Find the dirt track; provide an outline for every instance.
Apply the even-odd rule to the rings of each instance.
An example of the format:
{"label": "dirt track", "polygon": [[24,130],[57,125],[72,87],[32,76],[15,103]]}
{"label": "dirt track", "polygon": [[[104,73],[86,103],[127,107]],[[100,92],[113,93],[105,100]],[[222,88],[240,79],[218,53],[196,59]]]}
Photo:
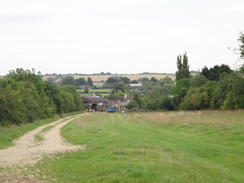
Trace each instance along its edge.
{"label": "dirt track", "polygon": [[[74,119],[78,118],[80,115],[69,117],[58,120],[58,121],[47,124],[27,133],[18,139],[14,141],[15,146],[2,150],[0,150],[0,167],[7,167],[16,166],[21,167],[25,165],[29,165],[37,163],[41,159],[46,156],[69,151],[76,151],[81,150],[85,148],[85,146],[79,146],[70,144],[65,141],[60,134],[60,129],[65,125]],[[35,142],[35,135],[42,136],[43,140],[39,142]],[[50,130],[45,133],[41,133],[42,130],[49,126],[53,126]]]}

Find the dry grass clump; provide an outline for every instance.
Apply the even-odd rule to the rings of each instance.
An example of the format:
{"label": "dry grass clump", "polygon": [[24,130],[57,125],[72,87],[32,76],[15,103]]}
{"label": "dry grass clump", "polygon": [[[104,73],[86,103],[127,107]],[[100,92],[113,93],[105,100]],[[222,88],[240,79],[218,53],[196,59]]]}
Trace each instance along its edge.
{"label": "dry grass clump", "polygon": [[217,110],[215,111],[189,111],[169,112],[158,112],[142,113],[138,113],[136,117],[149,120],[157,123],[164,124],[186,124],[184,125],[191,124],[217,124],[222,123],[220,124],[227,123],[232,123],[239,122],[244,123],[244,110],[228,111],[221,111]]}

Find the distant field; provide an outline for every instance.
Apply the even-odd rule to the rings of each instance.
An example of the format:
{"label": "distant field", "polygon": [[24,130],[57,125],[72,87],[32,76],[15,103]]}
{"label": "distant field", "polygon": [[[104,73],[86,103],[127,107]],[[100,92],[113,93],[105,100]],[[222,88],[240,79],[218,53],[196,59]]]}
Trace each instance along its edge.
{"label": "distant field", "polygon": [[174,81],[175,79],[175,75],[173,74],[129,74],[127,75],[94,75],[86,76],[88,75],[81,76],[83,75],[74,75],[74,76],[76,79],[82,77],[86,79],[90,76],[93,81],[93,82],[97,82],[106,81],[109,77],[114,76],[118,76],[127,77],[131,79],[129,80],[138,80],[138,79],[146,77],[147,78],[152,79],[150,78],[155,77],[157,79],[161,79],[167,76],[173,79]]}
{"label": "distant field", "polygon": [[80,118],[66,125],[61,132],[68,142],[75,144],[87,144],[87,149],[81,152],[71,153],[61,155],[54,159],[50,158],[36,166],[39,176],[45,180],[49,180],[62,183],[63,182],[121,182],[126,183],[135,182],[139,183],[158,182],[176,182],[184,183],[189,182],[206,183],[214,183],[218,182],[229,183],[244,183],[244,142],[244,110],[240,111],[215,111],[148,113],[127,113],[123,114],[91,113]]}
{"label": "distant field", "polygon": [[[138,80],[138,79],[146,77],[146,78],[151,79],[153,77],[155,77],[157,79],[161,79],[167,76],[171,78],[173,79],[171,80],[175,80],[175,74],[127,74],[129,75],[125,74],[127,75],[73,75],[75,79],[80,78],[85,78],[87,80],[88,77],[92,77],[91,78],[95,85],[103,85],[103,81],[104,83],[109,77],[114,76],[119,76],[126,77],[130,78],[131,82],[133,80]],[[45,80],[47,80],[49,78],[54,78],[57,76],[48,76],[44,75],[43,78]]]}
{"label": "distant field", "polygon": [[110,94],[112,90],[113,89],[89,89],[89,93],[87,94],[84,93],[84,89],[78,89],[77,92],[79,92],[81,96],[90,96],[95,93],[95,94],[101,96],[99,95],[103,96],[106,96]]}

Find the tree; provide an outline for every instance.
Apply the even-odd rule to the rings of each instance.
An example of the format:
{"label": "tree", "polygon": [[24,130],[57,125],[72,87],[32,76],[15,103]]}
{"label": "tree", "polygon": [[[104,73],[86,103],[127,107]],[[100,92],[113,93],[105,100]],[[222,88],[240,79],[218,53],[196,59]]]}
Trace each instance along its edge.
{"label": "tree", "polygon": [[130,79],[127,77],[120,77],[120,81],[122,81],[126,84],[129,84],[130,83]]}
{"label": "tree", "polygon": [[196,75],[192,80],[191,78],[190,85],[192,87],[196,87],[194,88],[199,87],[200,87],[209,82],[209,81],[204,75],[200,74]]}
{"label": "tree", "polygon": [[239,72],[240,74],[244,74],[244,35],[241,31],[240,36],[238,40],[241,44],[239,45],[239,49],[238,50],[240,54],[240,60],[242,61],[240,65]]}
{"label": "tree", "polygon": [[244,57],[244,35],[241,31],[240,36],[238,40],[241,44],[239,45],[240,57],[243,61]]}
{"label": "tree", "polygon": [[120,80],[119,81],[119,77],[116,76],[112,76],[110,77],[105,81],[110,84],[118,83]]}
{"label": "tree", "polygon": [[86,82],[85,78],[77,78],[79,79],[75,79],[75,83],[77,87],[81,86],[82,85],[87,85],[87,80]]}
{"label": "tree", "polygon": [[190,86],[191,79],[183,78],[185,79],[183,79],[176,81],[176,86],[172,89],[172,93],[175,94],[179,93],[180,89],[182,88],[186,88],[187,90],[191,87]]}
{"label": "tree", "polygon": [[6,78],[8,79],[12,79],[18,82],[21,81],[28,81],[34,84],[40,94],[43,90],[43,83],[42,79],[41,72],[37,72],[36,74],[36,70],[34,68],[31,70],[25,70],[22,68],[17,68],[15,71],[13,70],[10,71],[9,74],[7,74]]}
{"label": "tree", "polygon": [[93,86],[93,82],[91,78],[89,77],[88,76],[87,81],[88,85]]}
{"label": "tree", "polygon": [[205,66],[200,73],[201,74],[211,81],[219,81],[222,74],[225,73],[229,74],[233,72],[228,65],[223,64],[220,66],[216,65],[212,68],[209,69]]}
{"label": "tree", "polygon": [[113,86],[114,89],[113,92],[117,92],[120,91],[125,92],[125,84],[121,81],[122,82],[115,83]]}
{"label": "tree", "polygon": [[61,85],[74,85],[75,84],[74,77],[72,76],[63,76],[61,79],[61,83],[60,81]]}
{"label": "tree", "polygon": [[153,77],[149,80],[155,83],[157,82],[157,79],[154,77]]}
{"label": "tree", "polygon": [[133,80],[132,79],[131,84],[138,84],[139,83],[138,80]]}
{"label": "tree", "polygon": [[86,94],[90,93],[89,92],[89,91],[88,87],[85,87],[84,92]]}
{"label": "tree", "polygon": [[138,81],[141,82],[146,82],[150,80],[146,77],[141,77],[143,78],[139,78]]}
{"label": "tree", "polygon": [[190,78],[190,74],[188,62],[188,57],[186,52],[183,56],[183,60],[182,62],[182,57],[181,55],[177,56],[177,65],[178,71],[176,73],[176,80],[179,80],[185,78]]}
{"label": "tree", "polygon": [[167,76],[159,80],[160,84],[163,86],[165,84],[174,85],[174,81],[171,79],[173,78],[171,78]]}

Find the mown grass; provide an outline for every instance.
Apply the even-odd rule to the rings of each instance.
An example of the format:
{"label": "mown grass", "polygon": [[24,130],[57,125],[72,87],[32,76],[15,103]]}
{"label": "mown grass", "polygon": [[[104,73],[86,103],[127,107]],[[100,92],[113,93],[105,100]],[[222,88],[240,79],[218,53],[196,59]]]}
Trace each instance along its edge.
{"label": "mown grass", "polygon": [[[0,126],[0,149],[3,149],[9,147],[13,145],[13,140],[18,138],[27,132],[35,129],[40,126],[44,125],[57,120],[61,118],[66,117],[70,115],[76,114],[78,113],[71,113],[69,114],[65,114],[61,116],[57,115],[55,117],[48,119],[36,121],[32,123],[27,123],[19,125],[12,125],[4,126]],[[36,137],[39,142],[40,139],[40,141],[42,140],[41,137]]]}
{"label": "mown grass", "polygon": [[87,144],[87,149],[81,152],[71,153],[64,154],[55,159],[50,159],[41,163],[37,166],[42,175],[49,176],[53,182],[198,182],[202,183],[211,182],[244,182],[244,143],[244,115],[243,111],[222,112],[218,111],[208,111],[204,112],[199,112],[183,113],[181,112],[161,113],[116,114],[96,113],[85,115],[65,126],[62,130],[62,135],[70,142],[76,144]]}

